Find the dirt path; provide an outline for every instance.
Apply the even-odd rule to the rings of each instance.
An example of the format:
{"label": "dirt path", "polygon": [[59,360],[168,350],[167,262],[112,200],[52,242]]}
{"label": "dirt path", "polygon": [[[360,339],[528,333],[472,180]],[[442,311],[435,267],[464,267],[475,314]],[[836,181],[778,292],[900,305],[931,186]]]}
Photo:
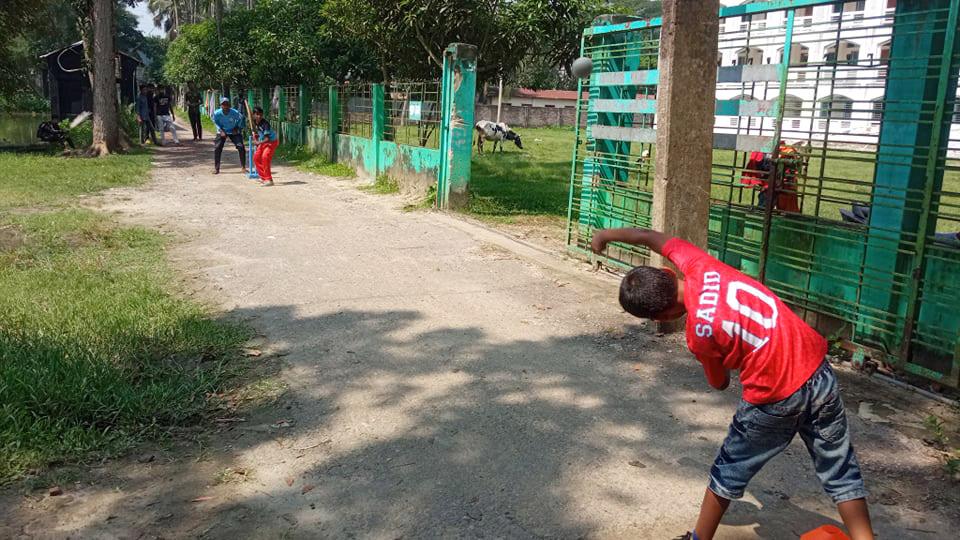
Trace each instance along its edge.
{"label": "dirt path", "polygon": [[[0,537],[47,538],[481,538],[670,538],[688,529],[695,519],[707,473],[739,394],[736,389],[723,393],[707,391],[698,367],[675,338],[659,338],[615,307],[615,281],[450,216],[434,213],[402,213],[397,199],[358,192],[355,181],[338,181],[277,167],[277,186],[262,189],[236,172],[236,155],[225,150],[224,174],[213,176],[210,143],[158,151],[153,181],[144,188],[113,191],[97,203],[126,221],[159,227],[183,240],[170,255],[185,271],[190,288],[231,317],[247,321],[265,336],[263,362],[281,362],[285,392],[275,407],[218,430],[203,447],[158,449],[96,467],[59,497],[8,491],[1,500]],[[891,391],[857,376],[843,376],[853,429],[872,491],[884,504],[873,505],[877,526],[885,538],[937,538],[959,529],[956,486],[945,479],[933,450],[898,426],[919,423],[930,404],[901,392],[891,401],[876,394]],[[802,446],[796,444],[761,473],[742,502],[733,504],[720,538],[790,538],[838,517],[820,491]],[[859,400],[896,403],[896,409],[871,408],[873,422],[856,416]]]}

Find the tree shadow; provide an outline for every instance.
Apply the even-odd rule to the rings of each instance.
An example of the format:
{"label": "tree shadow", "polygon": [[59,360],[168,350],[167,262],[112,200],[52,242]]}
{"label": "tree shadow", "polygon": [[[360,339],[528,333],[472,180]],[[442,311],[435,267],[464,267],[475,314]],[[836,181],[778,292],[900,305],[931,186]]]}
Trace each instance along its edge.
{"label": "tree shadow", "polygon": [[[712,459],[725,431],[738,394],[706,391],[699,368],[683,355],[675,355],[638,326],[628,327],[625,335],[578,333],[547,339],[502,340],[496,332],[474,327],[434,327],[417,311],[344,310],[303,317],[293,305],[235,310],[226,315],[267,331],[275,358],[284,358],[288,387],[281,402],[226,427],[210,438],[206,457],[173,453],[143,464],[131,458],[115,464],[113,480],[79,490],[70,521],[52,511],[46,529],[91,538],[132,532],[171,537],[254,538],[585,537],[669,537],[692,527]],[[803,449],[796,446],[768,466],[750,486],[750,496],[762,504],[736,503],[724,523],[732,527],[746,526],[763,538],[783,538],[834,521],[832,507],[819,489]],[[252,469],[252,479],[239,484],[214,485],[214,476],[225,467]],[[882,513],[877,516],[880,530],[898,530]]]}

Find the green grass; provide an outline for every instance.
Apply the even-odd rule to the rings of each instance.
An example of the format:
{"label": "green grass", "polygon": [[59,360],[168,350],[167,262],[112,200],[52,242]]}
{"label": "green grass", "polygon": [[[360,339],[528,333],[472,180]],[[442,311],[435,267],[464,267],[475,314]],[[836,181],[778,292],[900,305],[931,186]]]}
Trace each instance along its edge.
{"label": "green grass", "polygon": [[0,463],[0,483],[16,478],[26,471],[61,462],[82,462],[114,455],[174,427],[196,422],[209,406],[208,396],[228,388],[233,380],[230,360],[239,357],[239,349],[249,332],[242,326],[215,321],[204,308],[175,294],[176,275],[166,263],[164,238],[157,233],[143,228],[119,227],[97,212],[68,206],[72,197],[107,187],[140,183],[148,171],[146,154],[91,159],[0,155],[6,174],[0,184],[0,199],[10,212],[0,213]]}
{"label": "green grass", "polygon": [[472,159],[471,188],[471,200],[467,212],[491,221],[509,223],[523,220],[527,216],[546,216],[565,217],[567,212],[573,137],[573,128],[560,128],[519,129],[525,149],[520,151],[512,142],[506,142],[504,152],[490,153],[491,143],[485,143],[485,153],[479,156],[475,149]]}
{"label": "green grass", "polygon": [[140,150],[122,155],[113,155],[98,159],[66,158],[37,153],[20,154],[0,153],[0,170],[5,171],[0,177],[0,210],[21,206],[31,206],[55,204],[66,199],[114,187],[134,185],[146,181],[151,159],[150,152]]}
{"label": "green grass", "polygon": [[386,174],[380,174],[375,180],[373,184],[363,186],[359,189],[378,194],[392,194],[400,192],[399,184],[393,180]]}
{"label": "green grass", "polygon": [[277,148],[275,156],[279,159],[293,165],[300,170],[326,176],[336,177],[351,178],[356,176],[355,171],[350,167],[344,164],[338,163],[331,163],[322,156],[313,153],[303,146],[282,145]]}

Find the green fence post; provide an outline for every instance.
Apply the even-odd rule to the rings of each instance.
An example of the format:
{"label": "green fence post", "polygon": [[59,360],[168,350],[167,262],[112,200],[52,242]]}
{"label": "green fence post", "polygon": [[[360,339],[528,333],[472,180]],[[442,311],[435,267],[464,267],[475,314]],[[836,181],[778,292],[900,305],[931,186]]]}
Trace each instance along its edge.
{"label": "green fence post", "polygon": [[[931,213],[934,194],[941,189],[944,172],[942,166],[949,138],[950,115],[943,110],[946,100],[955,95],[957,83],[950,75],[957,72],[951,64],[960,44],[955,38],[958,8],[955,1],[947,0],[898,2],[886,78],[885,100],[888,105],[882,117],[874,180],[874,190],[864,264],[858,333],[869,344],[879,346],[901,361],[908,362],[923,269],[923,255],[928,231],[935,230],[936,215]],[[944,372],[913,363],[903,366],[909,371],[936,379]]]}
{"label": "green fence post", "polygon": [[336,164],[338,156],[338,136],[340,121],[340,112],[338,86],[334,85],[330,85],[328,89],[328,104],[329,110],[328,117],[329,151],[329,161]]}
{"label": "green fence post", "polygon": [[310,122],[311,104],[311,98],[309,88],[305,85],[301,84],[299,87],[298,102],[300,134],[301,144],[306,145],[308,140],[307,133],[307,128]]}
{"label": "green fence post", "polygon": [[477,47],[469,44],[453,43],[444,51],[441,97],[441,115],[440,166],[437,182],[437,207],[443,209],[465,207],[469,201],[469,184],[471,169],[472,139],[474,120],[474,109],[476,82],[476,69]]}
{"label": "green fence post", "polygon": [[381,165],[380,144],[384,137],[385,119],[385,101],[384,88],[382,84],[373,84],[371,88],[372,112],[372,144],[374,155],[374,168],[373,175],[375,179],[381,173]]}

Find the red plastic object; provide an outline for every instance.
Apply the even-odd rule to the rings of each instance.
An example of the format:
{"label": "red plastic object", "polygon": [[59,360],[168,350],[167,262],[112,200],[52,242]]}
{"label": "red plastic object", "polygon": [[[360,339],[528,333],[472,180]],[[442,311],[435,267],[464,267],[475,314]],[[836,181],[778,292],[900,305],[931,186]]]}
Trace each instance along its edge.
{"label": "red plastic object", "polygon": [[825,525],[804,534],[800,537],[800,540],[850,540],[850,538],[839,528],[833,525]]}

